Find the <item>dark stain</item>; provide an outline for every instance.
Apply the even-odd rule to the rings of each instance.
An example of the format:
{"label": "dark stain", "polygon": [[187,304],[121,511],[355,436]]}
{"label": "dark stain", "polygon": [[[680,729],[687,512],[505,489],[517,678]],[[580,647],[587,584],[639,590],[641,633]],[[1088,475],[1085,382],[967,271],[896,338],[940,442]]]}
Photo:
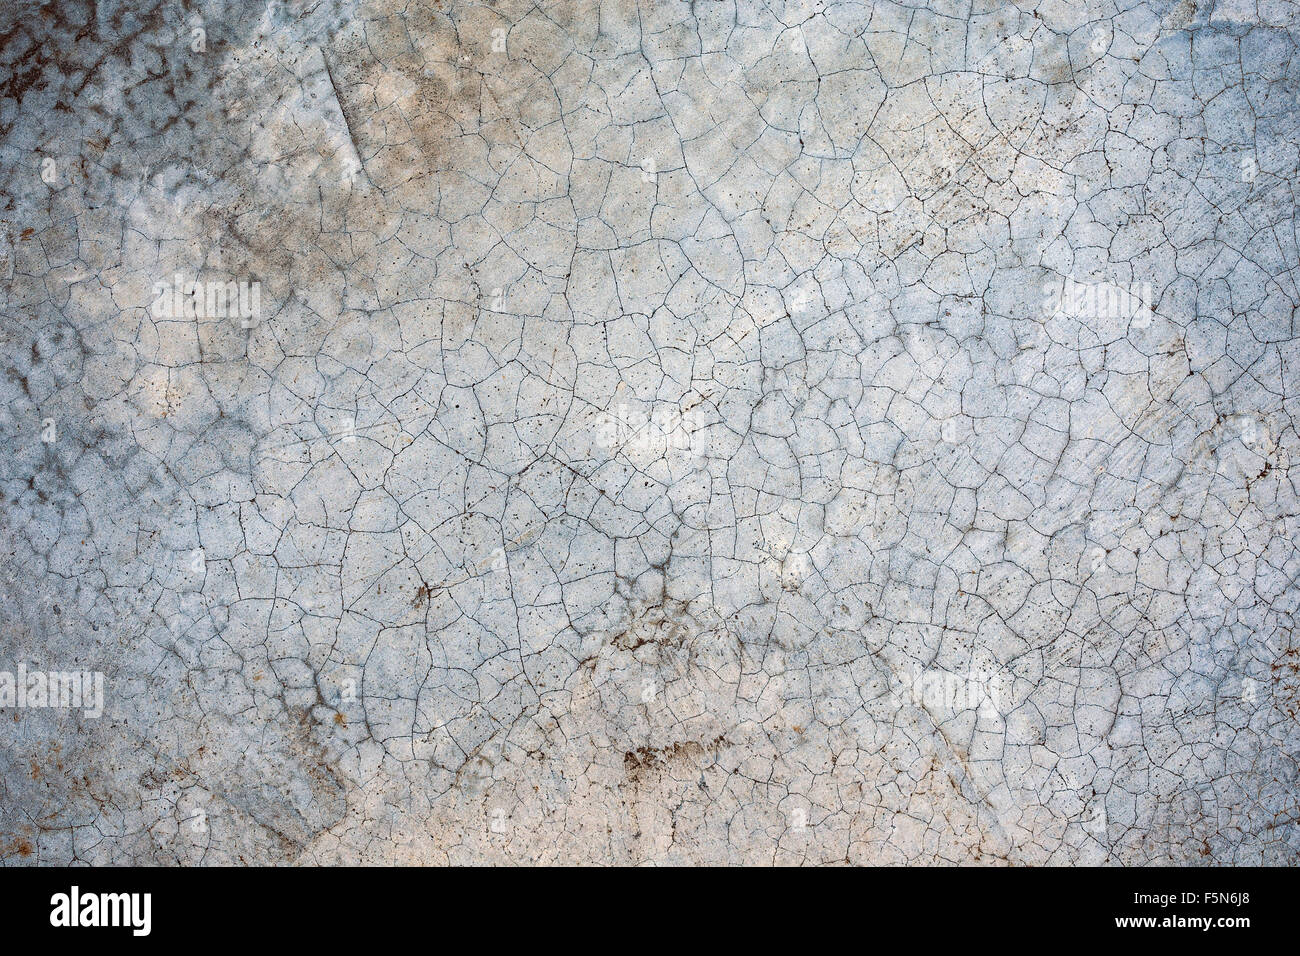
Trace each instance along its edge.
{"label": "dark stain", "polygon": [[711,741],[679,741],[663,747],[641,747],[624,753],[624,767],[630,778],[636,780],[648,769],[663,767],[680,760],[698,760],[715,755],[720,748],[729,744],[724,735],[719,735]]}

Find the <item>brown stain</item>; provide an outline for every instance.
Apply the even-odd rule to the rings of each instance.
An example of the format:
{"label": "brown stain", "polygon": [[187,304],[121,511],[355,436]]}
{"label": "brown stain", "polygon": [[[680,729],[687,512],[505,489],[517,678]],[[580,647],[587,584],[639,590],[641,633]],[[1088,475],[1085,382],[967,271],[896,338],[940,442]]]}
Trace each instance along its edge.
{"label": "brown stain", "polygon": [[677,620],[670,616],[662,604],[644,606],[634,611],[633,616],[620,631],[611,638],[610,644],[619,650],[633,652],[646,645],[652,645],[674,649],[683,647],[693,630],[703,629],[689,627],[687,622]]}
{"label": "brown stain", "polygon": [[1271,667],[1271,677],[1276,688],[1275,697],[1277,705],[1287,716],[1294,718],[1300,715],[1300,648],[1291,647],[1281,654]]}
{"label": "brown stain", "polygon": [[30,840],[26,837],[15,837],[5,845],[0,846],[0,858],[3,858],[15,855],[22,857],[30,857],[34,852],[34,848]]}
{"label": "brown stain", "polygon": [[674,762],[688,759],[697,760],[716,755],[720,748],[729,744],[724,735],[719,735],[711,741],[680,741],[661,747],[640,747],[624,753],[624,767],[630,777],[637,778],[644,770],[666,766]]}

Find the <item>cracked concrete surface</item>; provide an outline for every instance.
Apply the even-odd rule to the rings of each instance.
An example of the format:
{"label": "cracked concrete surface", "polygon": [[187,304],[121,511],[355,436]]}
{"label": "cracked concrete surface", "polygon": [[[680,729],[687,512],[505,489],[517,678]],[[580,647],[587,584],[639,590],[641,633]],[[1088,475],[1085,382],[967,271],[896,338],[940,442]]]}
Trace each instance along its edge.
{"label": "cracked concrete surface", "polygon": [[706,0],[187,2],[61,0],[0,9],[0,443],[0,669],[103,672],[104,714],[0,698],[0,861],[22,863],[1297,863],[1300,678],[1296,434],[1300,9],[1295,2],[713,2]]}

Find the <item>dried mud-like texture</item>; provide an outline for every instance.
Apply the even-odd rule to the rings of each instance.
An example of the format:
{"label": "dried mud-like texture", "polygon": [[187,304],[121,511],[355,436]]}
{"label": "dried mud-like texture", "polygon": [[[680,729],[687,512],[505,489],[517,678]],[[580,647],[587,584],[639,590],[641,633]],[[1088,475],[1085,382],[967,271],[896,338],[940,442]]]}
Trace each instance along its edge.
{"label": "dried mud-like texture", "polygon": [[[1297,215],[1300,8],[1294,2],[676,2],[189,2],[59,0],[0,8],[0,557],[0,667],[104,673],[104,715],[55,706],[0,707],[0,860],[7,864],[116,863],[1296,863],[1299,856],[1297,597]],[[250,316],[158,308],[159,282],[259,289]]]}

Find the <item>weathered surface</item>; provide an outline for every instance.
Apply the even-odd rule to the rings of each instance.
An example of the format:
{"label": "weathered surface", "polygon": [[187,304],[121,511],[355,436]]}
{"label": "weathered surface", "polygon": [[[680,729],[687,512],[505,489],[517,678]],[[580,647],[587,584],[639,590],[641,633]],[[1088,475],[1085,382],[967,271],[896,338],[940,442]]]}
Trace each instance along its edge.
{"label": "weathered surface", "polygon": [[[6,863],[477,862],[831,863],[1297,862],[1298,640],[1297,321],[1300,11],[1291,1],[998,4],[615,2],[158,3],[61,1],[0,9],[1,357],[0,362],[0,667],[104,673],[103,716],[48,705],[0,708],[0,859]],[[171,306],[192,281],[245,284],[245,313]]]}

